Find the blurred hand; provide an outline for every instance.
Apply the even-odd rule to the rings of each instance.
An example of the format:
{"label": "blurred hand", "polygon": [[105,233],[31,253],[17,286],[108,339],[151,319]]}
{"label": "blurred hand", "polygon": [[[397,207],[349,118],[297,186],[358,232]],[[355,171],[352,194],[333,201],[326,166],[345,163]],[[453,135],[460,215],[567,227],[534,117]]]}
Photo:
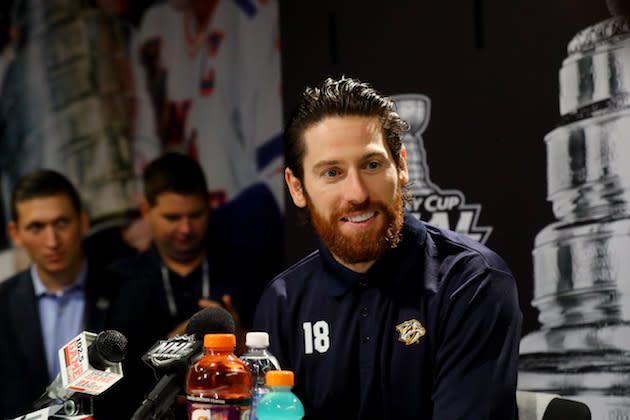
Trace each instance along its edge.
{"label": "blurred hand", "polygon": [[134,248],[140,252],[147,250],[150,246],[151,240],[151,235],[148,223],[142,218],[136,218],[128,225],[121,228],[121,235],[124,242],[129,246]]}

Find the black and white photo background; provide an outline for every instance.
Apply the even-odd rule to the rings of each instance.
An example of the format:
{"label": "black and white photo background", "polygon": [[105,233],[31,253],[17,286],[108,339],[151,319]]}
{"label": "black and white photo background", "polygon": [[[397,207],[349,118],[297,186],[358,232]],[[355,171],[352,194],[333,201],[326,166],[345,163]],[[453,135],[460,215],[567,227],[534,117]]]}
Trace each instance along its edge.
{"label": "black and white photo background", "polygon": [[556,221],[543,228],[537,235],[533,251],[534,273],[534,305],[540,312],[541,328],[525,336],[522,341],[519,387],[523,389],[570,395],[588,404],[594,419],[621,419],[630,417],[630,115],[630,29],[626,15],[627,2],[608,2],[613,16],[583,29],[568,43],[567,54],[559,73],[560,124],[545,136],[547,148],[547,190]]}

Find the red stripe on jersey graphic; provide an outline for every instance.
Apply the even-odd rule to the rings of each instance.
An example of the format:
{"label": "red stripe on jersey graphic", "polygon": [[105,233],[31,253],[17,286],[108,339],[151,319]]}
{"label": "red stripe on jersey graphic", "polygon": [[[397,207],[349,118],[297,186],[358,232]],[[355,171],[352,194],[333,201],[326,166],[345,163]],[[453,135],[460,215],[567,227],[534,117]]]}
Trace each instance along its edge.
{"label": "red stripe on jersey graphic", "polygon": [[202,78],[200,85],[200,92],[202,96],[207,96],[211,95],[214,89],[215,83],[214,69],[209,69],[206,73]]}

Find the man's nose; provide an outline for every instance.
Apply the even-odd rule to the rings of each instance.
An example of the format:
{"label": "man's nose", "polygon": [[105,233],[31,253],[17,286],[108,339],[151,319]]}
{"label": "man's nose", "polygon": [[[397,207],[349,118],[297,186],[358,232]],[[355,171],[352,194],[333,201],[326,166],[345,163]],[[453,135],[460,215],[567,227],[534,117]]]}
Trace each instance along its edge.
{"label": "man's nose", "polygon": [[188,218],[184,218],[180,221],[179,228],[180,232],[185,233],[190,233],[192,229],[192,225],[190,219]]}
{"label": "man's nose", "polygon": [[359,170],[352,170],[348,172],[344,189],[345,197],[346,201],[354,204],[358,204],[363,203],[368,199],[369,195],[367,187],[365,182]]}
{"label": "man's nose", "polygon": [[50,248],[56,248],[59,244],[59,237],[57,232],[54,228],[53,226],[47,226],[44,230],[44,237],[45,245]]}

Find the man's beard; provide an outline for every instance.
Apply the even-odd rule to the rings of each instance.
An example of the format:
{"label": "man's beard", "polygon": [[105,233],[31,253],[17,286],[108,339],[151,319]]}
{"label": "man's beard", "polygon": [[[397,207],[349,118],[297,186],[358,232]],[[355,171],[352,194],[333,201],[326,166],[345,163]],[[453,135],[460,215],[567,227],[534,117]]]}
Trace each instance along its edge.
{"label": "man's beard", "polygon": [[[342,209],[335,210],[328,220],[317,211],[309,196],[305,194],[312,222],[316,231],[325,245],[335,257],[348,264],[353,264],[373,261],[379,259],[400,242],[403,219],[402,186],[398,186],[393,202],[388,206],[382,202],[373,202],[368,200],[359,204],[351,204]],[[346,214],[358,211],[375,211],[384,216],[384,223],[378,228],[347,234],[341,232],[340,225],[341,218]]]}

